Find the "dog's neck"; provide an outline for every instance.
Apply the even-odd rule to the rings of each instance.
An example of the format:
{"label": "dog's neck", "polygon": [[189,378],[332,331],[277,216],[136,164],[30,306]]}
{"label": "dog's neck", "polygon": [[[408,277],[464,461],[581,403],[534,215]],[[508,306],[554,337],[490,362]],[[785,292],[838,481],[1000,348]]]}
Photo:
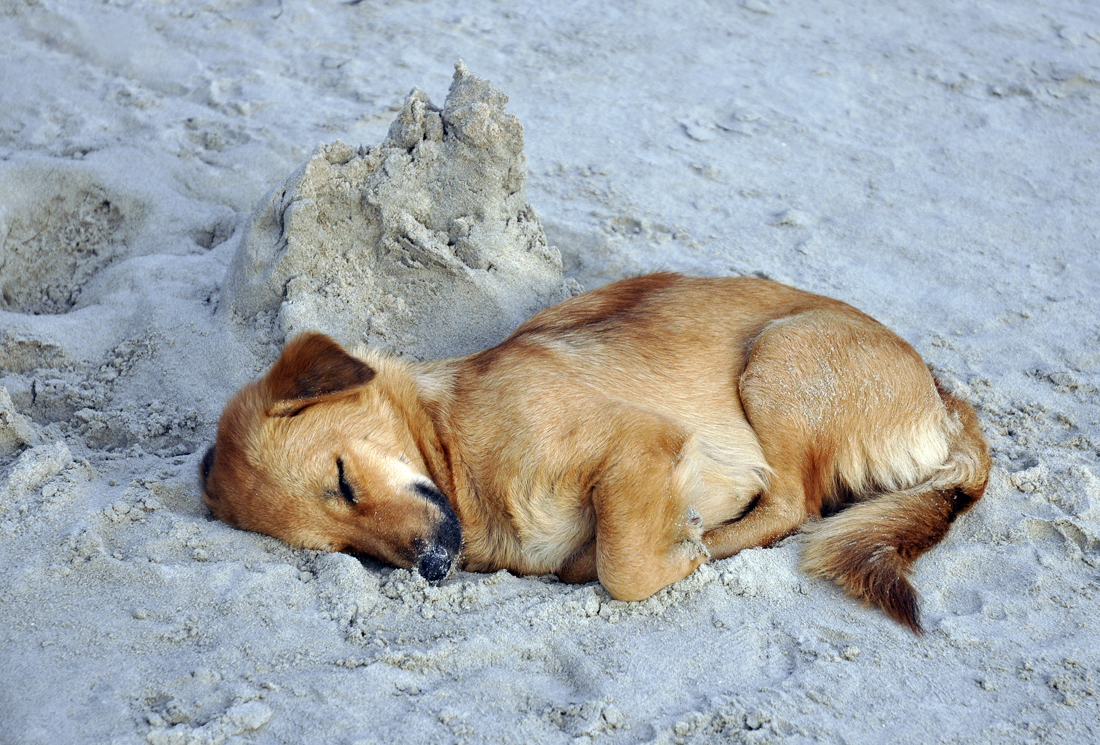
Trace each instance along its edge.
{"label": "dog's neck", "polygon": [[415,401],[410,401],[406,410],[412,435],[428,468],[430,477],[446,495],[462,526],[464,539],[462,563],[468,567],[479,568],[493,550],[493,531],[508,530],[505,517],[494,512],[489,500],[482,499],[478,492],[477,476],[470,472],[466,458],[460,448],[462,438],[456,435],[455,391],[468,358],[458,357],[428,362],[409,364],[407,370],[408,379],[415,392]]}
{"label": "dog's neck", "polygon": [[455,370],[451,360],[439,360],[426,363],[409,363],[406,371],[409,388],[399,400],[405,414],[413,438],[429,471],[429,475],[436,484],[448,497],[453,509],[458,509],[455,479],[455,465],[452,461],[452,455],[445,446],[442,434],[449,427],[454,391]]}

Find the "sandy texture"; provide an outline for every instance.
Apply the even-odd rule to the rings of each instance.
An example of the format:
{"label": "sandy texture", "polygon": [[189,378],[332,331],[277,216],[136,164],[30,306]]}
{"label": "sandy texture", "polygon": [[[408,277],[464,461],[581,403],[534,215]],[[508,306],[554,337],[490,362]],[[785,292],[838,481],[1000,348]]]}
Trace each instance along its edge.
{"label": "sandy texture", "polygon": [[[949,5],[747,0],[738,3],[244,2],[102,3],[0,0],[0,553],[0,743],[335,743],[1098,742],[1100,734],[1100,11],[1092,0]],[[897,329],[978,412],[994,452],[988,495],[916,569],[927,633],[921,640],[797,569],[801,538],[711,564],[642,604],[616,603],[599,586],[565,586],[552,579],[458,573],[433,587],[414,574],[343,556],[305,552],[213,522],[199,500],[195,469],[227,397],[273,359],[285,334],[310,324],[423,357],[495,340],[527,309],[625,275],[664,268],[707,274],[759,274],[847,300]],[[453,70],[458,58],[493,86]]]}

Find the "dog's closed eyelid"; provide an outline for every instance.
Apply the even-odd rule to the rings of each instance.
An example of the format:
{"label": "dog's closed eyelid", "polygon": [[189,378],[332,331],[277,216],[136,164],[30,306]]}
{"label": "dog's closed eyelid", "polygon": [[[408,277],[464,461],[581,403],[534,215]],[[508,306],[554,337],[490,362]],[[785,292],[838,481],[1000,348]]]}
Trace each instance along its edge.
{"label": "dog's closed eyelid", "polygon": [[356,499],[355,492],[345,477],[344,465],[341,458],[337,458],[338,485],[340,494],[346,502],[353,505],[356,504]]}

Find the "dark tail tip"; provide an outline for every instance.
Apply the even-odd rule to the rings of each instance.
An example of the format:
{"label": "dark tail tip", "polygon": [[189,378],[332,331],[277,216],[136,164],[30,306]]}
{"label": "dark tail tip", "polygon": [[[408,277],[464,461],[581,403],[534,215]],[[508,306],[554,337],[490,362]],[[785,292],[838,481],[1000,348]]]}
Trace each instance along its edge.
{"label": "dark tail tip", "polygon": [[918,636],[924,634],[920,619],[919,596],[906,575],[910,563],[894,549],[881,548],[860,558],[852,557],[833,577],[852,594],[870,604],[878,606],[891,619],[909,628]]}
{"label": "dark tail tip", "polygon": [[814,532],[803,556],[803,568],[810,573],[833,580],[854,597],[879,608],[891,619],[907,627],[919,636],[923,633],[919,609],[919,596],[907,577],[912,560],[890,542],[885,542],[871,531],[864,531],[833,518],[834,523]]}
{"label": "dark tail tip", "polygon": [[[879,606],[889,618],[907,627],[917,636],[923,636],[923,628],[920,620],[919,599],[916,591],[905,576],[895,575],[885,582],[885,577],[872,577],[873,585],[869,588],[866,597],[868,601]],[[885,587],[874,586],[879,583],[887,584]]]}

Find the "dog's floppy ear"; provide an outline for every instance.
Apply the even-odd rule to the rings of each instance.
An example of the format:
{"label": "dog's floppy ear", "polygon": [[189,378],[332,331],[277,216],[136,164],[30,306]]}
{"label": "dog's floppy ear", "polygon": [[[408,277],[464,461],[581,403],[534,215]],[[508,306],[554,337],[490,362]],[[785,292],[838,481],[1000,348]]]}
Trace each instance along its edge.
{"label": "dog's floppy ear", "polygon": [[313,331],[298,336],[290,341],[262,383],[268,401],[266,412],[268,416],[279,417],[294,416],[309,406],[325,398],[368,383],[375,375],[374,370],[360,360],[353,357],[328,336]]}

